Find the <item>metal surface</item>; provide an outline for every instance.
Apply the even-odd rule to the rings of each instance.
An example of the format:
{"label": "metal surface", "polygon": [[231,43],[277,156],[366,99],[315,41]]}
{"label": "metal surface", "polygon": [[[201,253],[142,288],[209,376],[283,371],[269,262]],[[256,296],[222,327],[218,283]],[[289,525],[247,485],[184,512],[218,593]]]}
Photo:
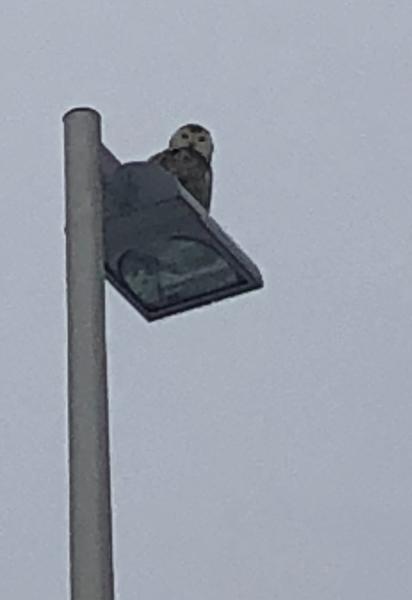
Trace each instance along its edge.
{"label": "metal surface", "polygon": [[147,320],[151,321],[262,287],[263,283],[259,270],[253,263],[173,176],[156,165],[138,162],[115,166],[113,161],[109,164],[110,172],[105,173],[106,163],[102,163],[104,190],[105,261],[107,277],[116,288]]}
{"label": "metal surface", "polygon": [[[65,180],[66,186],[66,237],[68,332],[68,411],[69,445],[70,521],[70,575],[72,600],[114,600],[113,583],[108,409],[105,334],[104,277],[102,214],[102,196],[100,172],[100,115],[91,109],[75,109],[64,115]],[[106,168],[111,168],[109,156]]]}

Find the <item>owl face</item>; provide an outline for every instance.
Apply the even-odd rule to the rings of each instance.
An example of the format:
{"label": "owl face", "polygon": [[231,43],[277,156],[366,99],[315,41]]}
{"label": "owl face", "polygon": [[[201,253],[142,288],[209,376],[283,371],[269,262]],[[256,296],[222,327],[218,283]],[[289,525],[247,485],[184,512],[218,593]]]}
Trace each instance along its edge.
{"label": "owl face", "polygon": [[209,164],[211,161],[213,150],[213,144],[211,136],[208,130],[197,124],[188,124],[181,127],[174,133],[170,139],[169,144],[170,149],[190,148],[196,151],[204,157]]}

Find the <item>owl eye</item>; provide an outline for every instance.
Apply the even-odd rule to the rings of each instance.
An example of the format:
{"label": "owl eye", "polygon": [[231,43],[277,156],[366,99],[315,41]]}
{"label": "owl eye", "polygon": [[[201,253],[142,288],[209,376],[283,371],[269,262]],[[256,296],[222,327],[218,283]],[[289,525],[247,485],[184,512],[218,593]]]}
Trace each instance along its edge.
{"label": "owl eye", "polygon": [[186,133],[182,133],[181,136],[183,139],[188,139],[189,137],[190,136]]}
{"label": "owl eye", "polygon": [[204,142],[206,140],[205,136],[202,135],[198,137],[198,139],[200,142]]}

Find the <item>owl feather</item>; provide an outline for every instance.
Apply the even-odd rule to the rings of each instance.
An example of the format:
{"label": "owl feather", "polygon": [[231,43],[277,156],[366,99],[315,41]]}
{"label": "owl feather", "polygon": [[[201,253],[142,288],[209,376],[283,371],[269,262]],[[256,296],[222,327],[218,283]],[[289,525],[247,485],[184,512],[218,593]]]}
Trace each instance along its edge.
{"label": "owl feather", "polygon": [[170,138],[169,147],[165,150],[152,156],[148,161],[158,164],[163,168],[177,177],[179,181],[206,210],[210,210],[212,186],[212,170],[210,165],[213,151],[213,143],[209,132],[199,125],[189,124],[178,129]]}

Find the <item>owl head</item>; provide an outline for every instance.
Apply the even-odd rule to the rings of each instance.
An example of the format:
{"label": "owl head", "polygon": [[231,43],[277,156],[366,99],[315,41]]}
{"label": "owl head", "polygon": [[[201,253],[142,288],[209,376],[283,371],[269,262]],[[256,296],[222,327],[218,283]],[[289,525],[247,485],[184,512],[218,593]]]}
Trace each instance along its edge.
{"label": "owl head", "polygon": [[187,124],[182,126],[174,133],[170,139],[169,144],[170,149],[190,148],[196,151],[204,157],[209,164],[212,158],[213,148],[214,148],[210,132],[201,126],[196,124]]}

